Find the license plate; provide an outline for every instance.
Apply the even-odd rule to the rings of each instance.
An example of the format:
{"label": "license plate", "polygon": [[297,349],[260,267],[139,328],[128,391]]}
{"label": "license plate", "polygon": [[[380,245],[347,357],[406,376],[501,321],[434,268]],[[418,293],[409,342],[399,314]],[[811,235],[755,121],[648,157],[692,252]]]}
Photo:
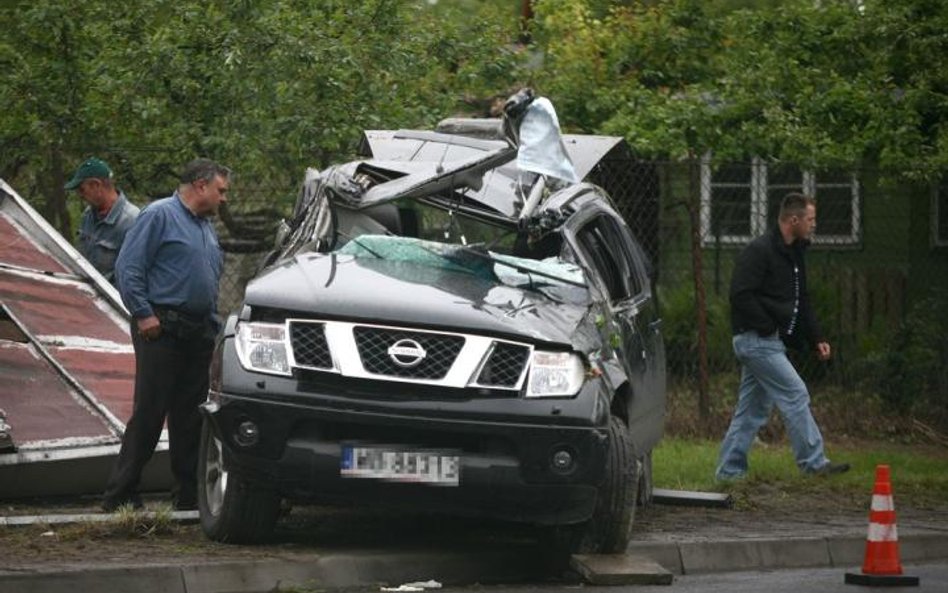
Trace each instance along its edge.
{"label": "license plate", "polygon": [[344,477],[377,479],[400,482],[420,483],[445,486],[459,486],[460,457],[440,451],[411,450],[394,447],[355,445],[342,445],[340,474]]}

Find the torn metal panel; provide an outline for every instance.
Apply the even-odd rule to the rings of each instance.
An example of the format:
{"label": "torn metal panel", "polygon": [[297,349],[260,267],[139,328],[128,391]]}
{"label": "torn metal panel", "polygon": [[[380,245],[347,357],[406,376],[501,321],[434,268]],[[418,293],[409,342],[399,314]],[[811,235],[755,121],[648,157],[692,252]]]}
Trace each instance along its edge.
{"label": "torn metal panel", "polygon": [[364,193],[362,205],[380,204],[390,200],[421,197],[450,189],[468,187],[476,191],[482,188],[482,178],[486,172],[510,161],[515,157],[515,150],[508,148],[500,148],[477,154],[462,160],[429,163],[422,171],[374,186]]}
{"label": "torn metal panel", "polygon": [[732,508],[734,503],[732,496],[727,493],[692,491],[665,489],[653,488],[653,503],[658,504],[684,506],[696,506],[714,508]]}
{"label": "torn metal panel", "polygon": [[[64,267],[68,272],[85,280],[110,304],[111,308],[128,316],[117,289],[112,285],[53,227],[4,181],[0,178],[0,218],[5,218],[18,228],[18,232],[38,247],[41,252],[53,258],[58,265]],[[15,238],[0,234],[6,240],[0,240],[0,244],[10,241],[10,245],[25,245],[20,237]],[[46,273],[56,273],[58,270],[42,267],[29,269]],[[0,266],[6,266],[5,255],[0,255]]]}
{"label": "torn metal panel", "polygon": [[[568,155],[573,164],[577,176],[581,179],[586,179],[590,172],[618,145],[625,141],[622,137],[612,136],[563,134],[562,139]],[[486,141],[502,141],[504,137],[501,119],[450,118],[441,121],[436,128],[438,132],[468,136],[472,139],[480,139]],[[370,148],[370,154],[378,158],[398,158],[391,154],[399,148],[390,142],[394,136],[392,132],[370,131],[365,134],[364,144]]]}
{"label": "torn metal panel", "polygon": [[384,160],[413,161],[435,161],[442,160],[448,162],[467,159],[487,151],[504,148],[507,144],[500,135],[499,120],[490,120],[497,121],[497,134],[487,139],[474,138],[460,135],[410,130],[369,130],[364,132],[359,151],[362,155]]}
{"label": "torn metal panel", "polygon": [[[450,163],[474,159],[490,151],[503,151],[506,145],[500,120],[477,120],[451,119],[439,125],[438,131],[451,131],[453,134],[400,130],[396,131],[376,130],[365,131],[359,152],[380,161],[409,161]],[[493,163],[493,167],[481,171],[482,185],[466,195],[470,199],[481,203],[505,216],[514,217],[519,207],[511,198],[514,187],[521,175],[515,160],[510,158],[500,164]],[[563,134],[562,143],[579,179],[586,179],[615,147],[625,142],[622,137]]]}
{"label": "torn metal panel", "polygon": [[[5,413],[6,435],[12,446],[0,449],[0,498],[93,492],[102,490],[109,468],[119,448],[126,421],[131,415],[134,390],[135,359],[129,331],[129,317],[115,288],[8,185],[0,179],[0,407]],[[152,470],[151,486],[164,486],[169,479],[155,481],[156,472]],[[158,445],[163,457],[167,442]]]}
{"label": "torn metal panel", "polygon": [[569,156],[573,163],[577,176],[581,179],[586,179],[596,166],[600,164],[615,147],[625,142],[622,137],[589,135],[579,135],[563,134],[563,142]]}
{"label": "torn metal panel", "polygon": [[14,266],[24,269],[65,274],[68,270],[47,253],[27,234],[21,231],[13,220],[8,214],[4,213],[0,215],[0,237],[4,237],[0,244],[0,261],[6,266]]}
{"label": "torn metal panel", "polygon": [[90,393],[103,410],[103,415],[107,415],[119,424],[118,431],[124,433],[124,423],[132,414],[132,402],[129,389],[134,387],[135,365],[134,351],[130,350],[119,352],[105,352],[92,349],[50,347],[49,351],[68,371],[71,376]]}
{"label": "torn metal panel", "polygon": [[16,448],[15,443],[14,445],[10,431],[10,427],[6,422],[6,414],[4,410],[0,409],[0,453],[15,452]]}
{"label": "torn metal panel", "polygon": [[17,444],[21,449],[32,442],[77,438],[114,437],[107,421],[81,400],[67,384],[63,382],[54,368],[35,349],[31,344],[5,343],[0,345],[0,372],[3,376],[2,401]]}
{"label": "torn metal panel", "polygon": [[0,301],[16,315],[35,336],[75,336],[131,345],[127,324],[120,313],[105,310],[106,303],[87,283],[78,281],[46,276],[41,273],[0,268]]}

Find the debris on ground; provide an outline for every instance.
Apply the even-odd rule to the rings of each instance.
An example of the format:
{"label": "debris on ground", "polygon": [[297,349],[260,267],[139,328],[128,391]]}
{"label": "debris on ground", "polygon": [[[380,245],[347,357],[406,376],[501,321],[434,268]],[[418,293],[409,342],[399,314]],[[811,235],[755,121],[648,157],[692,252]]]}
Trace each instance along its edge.
{"label": "debris on ground", "polygon": [[406,583],[396,587],[380,587],[380,591],[403,593],[412,592],[416,593],[430,589],[439,589],[442,587],[441,583],[433,580],[430,580],[422,582],[416,582]]}

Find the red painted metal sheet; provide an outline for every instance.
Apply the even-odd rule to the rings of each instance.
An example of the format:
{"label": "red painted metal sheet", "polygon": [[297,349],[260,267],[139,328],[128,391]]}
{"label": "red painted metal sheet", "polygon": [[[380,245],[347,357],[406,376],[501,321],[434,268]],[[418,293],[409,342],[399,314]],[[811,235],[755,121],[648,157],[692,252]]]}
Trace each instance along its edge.
{"label": "red painted metal sheet", "polygon": [[31,345],[17,342],[3,341],[0,345],[0,375],[2,382],[2,406],[5,410],[15,443],[20,445],[26,442],[78,438],[89,438],[105,439],[113,436],[105,419],[89,406],[84,404],[78,394],[66,384],[58,373]]}
{"label": "red painted metal sheet", "polygon": [[[49,233],[22,213],[0,212],[0,305],[12,318],[3,324],[11,335],[0,335],[0,407],[6,411],[16,445],[23,446],[35,441],[61,441],[57,447],[86,442],[119,442],[116,434],[131,415],[134,384],[134,356],[126,319],[88,279],[77,277],[71,271],[75,266],[61,259],[64,254],[46,249],[50,241]],[[14,322],[22,327],[23,335],[15,335]]]}
{"label": "red painted metal sheet", "polygon": [[86,349],[51,347],[49,351],[56,360],[66,368],[69,373],[123,424],[130,418],[133,405],[135,366],[135,352],[113,352],[91,351]]}
{"label": "red painted metal sheet", "polygon": [[47,279],[37,275],[31,276],[0,269],[0,301],[9,308],[33,336],[78,336],[130,345],[130,338],[127,328],[120,326],[118,322],[97,304],[101,299],[85,285],[51,278]]}
{"label": "red painted metal sheet", "polygon": [[67,272],[65,267],[31,240],[29,234],[6,215],[0,212],[0,261],[7,264],[36,270],[63,273]]}
{"label": "red painted metal sheet", "polygon": [[[100,492],[119,448],[120,438],[133,407],[135,363],[127,315],[114,288],[101,276],[5,182],[0,179],[0,408],[4,408],[17,451],[0,453],[0,498]],[[164,490],[173,482],[167,467],[165,440],[159,442],[155,457],[160,462],[143,476],[143,488]]]}

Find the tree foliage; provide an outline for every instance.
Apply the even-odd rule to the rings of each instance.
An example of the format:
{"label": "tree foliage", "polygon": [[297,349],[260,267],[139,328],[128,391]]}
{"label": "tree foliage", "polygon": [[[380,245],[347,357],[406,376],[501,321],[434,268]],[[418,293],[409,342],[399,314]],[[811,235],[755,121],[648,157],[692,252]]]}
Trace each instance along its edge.
{"label": "tree foliage", "polygon": [[751,154],[818,167],[873,165],[909,177],[932,178],[948,166],[948,4],[936,0],[534,0],[533,45],[519,46],[521,4],[494,0],[432,1],[428,0],[283,0],[276,2],[206,0],[5,0],[0,6],[0,64],[4,84],[0,85],[0,174],[26,195],[45,200],[45,215],[64,229],[70,223],[61,183],[77,163],[92,153],[111,161],[123,185],[137,199],[167,194],[180,164],[202,154],[233,166],[242,178],[290,188],[306,166],[322,166],[349,155],[364,128],[429,127],[442,117],[461,113],[486,115],[490,100],[529,83],[554,100],[564,125],[572,130],[624,135],[641,155],[679,157],[712,152],[719,159],[744,158]]}
{"label": "tree foliage", "polygon": [[69,222],[51,214],[65,202],[61,182],[84,157],[97,153],[115,167],[122,186],[138,197],[166,195],[174,187],[175,169],[194,156],[208,156],[232,166],[243,180],[263,180],[290,188],[308,166],[323,166],[352,152],[363,129],[426,126],[467,106],[464,99],[489,96],[495,88],[504,88],[517,55],[508,44],[510,18],[494,10],[483,10],[480,16],[463,18],[446,6],[434,11],[425,0],[286,0],[271,3],[252,0],[130,0],[118,3],[101,0],[16,0],[1,5],[0,21],[6,34],[0,41],[0,67],[5,74],[0,93],[5,109],[0,112],[0,174],[27,195],[45,197],[48,217],[63,228]]}
{"label": "tree foliage", "polygon": [[532,79],[545,93],[556,97],[562,121],[575,128],[624,135],[641,154],[680,157],[712,151],[719,159],[746,158],[752,154],[814,166],[856,166],[870,163],[892,173],[926,179],[942,173],[948,162],[948,4],[934,0],[868,0],[864,2],[795,0],[753,3],[694,0],[669,0],[645,3],[615,2],[603,13],[601,0],[536,0],[535,36],[545,59],[542,67],[532,72]]}

